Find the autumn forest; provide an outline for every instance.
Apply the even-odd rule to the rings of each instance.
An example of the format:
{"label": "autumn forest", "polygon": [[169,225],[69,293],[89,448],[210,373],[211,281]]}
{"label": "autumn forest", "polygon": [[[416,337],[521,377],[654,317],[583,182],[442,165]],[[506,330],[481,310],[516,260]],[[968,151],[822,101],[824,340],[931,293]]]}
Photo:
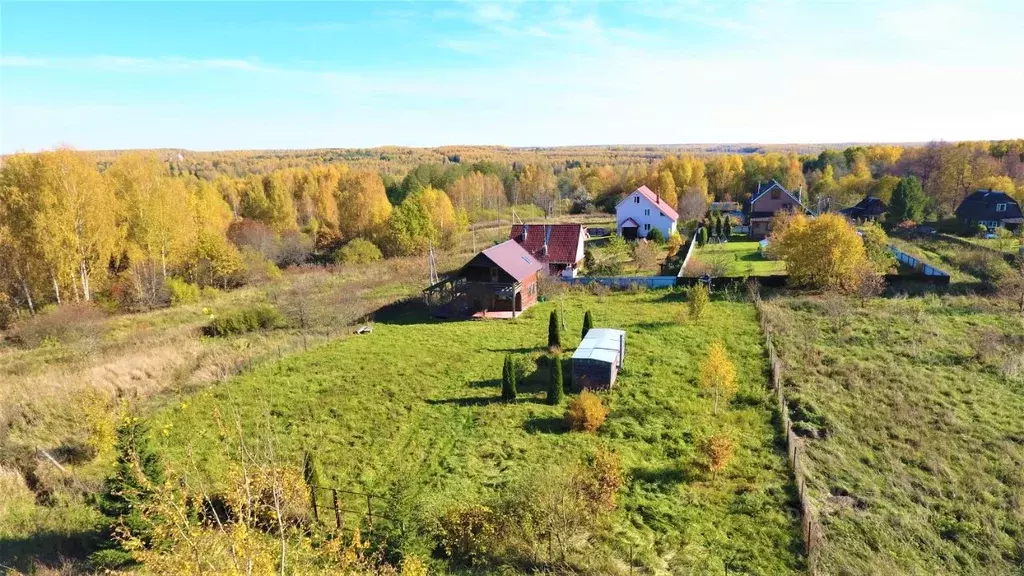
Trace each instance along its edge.
{"label": "autumn forest", "polygon": [[945,220],[969,192],[984,187],[1024,195],[1024,140],[1014,141],[792,148],[728,147],[600,147],[525,149],[475,147],[239,152],[139,151],[117,152],[81,152],[65,149],[4,157],[0,182],[0,303],[10,312],[28,313],[65,302],[99,300],[123,310],[141,310],[166,302],[169,281],[224,288],[246,284],[289,266],[357,263],[382,258],[423,254],[432,246],[441,250],[452,247],[472,223],[507,221],[513,212],[527,220],[570,214],[611,212],[622,196],[643,183],[676,206],[685,222],[703,217],[711,200],[746,201],[759,182],[775,179],[791,190],[799,190],[803,202],[814,211],[839,210],[870,194],[888,200],[901,176],[917,176],[928,198],[925,221]]}

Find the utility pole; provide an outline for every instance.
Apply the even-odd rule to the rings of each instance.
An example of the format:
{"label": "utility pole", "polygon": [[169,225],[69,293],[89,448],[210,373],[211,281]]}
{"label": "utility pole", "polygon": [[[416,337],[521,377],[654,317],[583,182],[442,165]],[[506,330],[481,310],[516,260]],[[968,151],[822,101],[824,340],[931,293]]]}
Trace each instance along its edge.
{"label": "utility pole", "polygon": [[429,245],[429,259],[428,263],[429,271],[429,280],[430,286],[436,285],[439,281],[434,250],[431,242]]}

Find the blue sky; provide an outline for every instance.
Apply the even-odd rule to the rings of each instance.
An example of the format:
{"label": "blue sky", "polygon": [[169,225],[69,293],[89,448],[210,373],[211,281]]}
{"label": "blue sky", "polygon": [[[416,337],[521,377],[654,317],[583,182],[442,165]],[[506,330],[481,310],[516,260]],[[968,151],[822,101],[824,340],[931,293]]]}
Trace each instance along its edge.
{"label": "blue sky", "polygon": [[754,142],[765,143],[990,139],[1024,136],[1024,43],[1020,36],[1024,2],[756,1],[683,2],[345,3],[0,3],[0,151],[35,150],[65,144],[84,149],[176,147],[202,150],[467,144],[541,145]]}

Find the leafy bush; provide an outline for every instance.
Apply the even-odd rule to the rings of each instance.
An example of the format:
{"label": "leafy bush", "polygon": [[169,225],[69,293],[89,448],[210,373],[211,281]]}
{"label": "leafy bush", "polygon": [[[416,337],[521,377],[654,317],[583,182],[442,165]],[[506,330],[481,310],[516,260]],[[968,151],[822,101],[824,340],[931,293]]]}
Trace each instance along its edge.
{"label": "leafy bush", "polygon": [[103,329],[103,320],[106,316],[103,310],[91,303],[84,302],[46,308],[35,315],[16,325],[11,335],[13,339],[26,347],[33,348],[45,342],[66,344],[81,340],[96,340],[101,336]]}
{"label": "leafy bush", "polygon": [[198,285],[187,282],[181,279],[172,277],[166,280],[165,285],[170,297],[170,302],[172,306],[195,303],[199,301],[200,297],[200,289]]}
{"label": "leafy bush", "polygon": [[482,505],[474,504],[452,509],[443,517],[439,531],[440,542],[447,555],[454,563],[467,566],[477,565],[489,558],[500,540],[497,536],[499,532],[499,519],[492,509]]}
{"label": "leafy bush", "polygon": [[598,396],[587,390],[585,390],[571,402],[565,415],[566,423],[571,430],[576,431],[592,432],[597,430],[603,423],[607,417],[608,411]]}
{"label": "leafy bush", "polygon": [[260,284],[281,278],[281,271],[274,262],[268,259],[259,252],[246,246],[241,252],[241,269],[236,274],[236,282],[240,284]]}
{"label": "leafy bush", "polygon": [[710,301],[710,297],[708,289],[701,281],[688,289],[688,308],[690,316],[693,320],[699,320],[704,314]]}
{"label": "leafy bush", "polygon": [[653,228],[647,232],[646,239],[650,242],[660,244],[665,243],[665,237],[661,230],[657,228]]}
{"label": "leafy bush", "polygon": [[209,336],[219,337],[261,330],[273,329],[284,324],[283,316],[272,305],[262,304],[216,317],[204,329],[204,333]]}
{"label": "leafy bush", "polygon": [[296,266],[306,263],[313,251],[313,239],[309,236],[297,230],[291,230],[282,234],[280,239],[279,246],[278,255],[275,261],[281,267]]}
{"label": "leafy bush", "polygon": [[708,470],[715,474],[727,467],[734,457],[736,444],[731,435],[726,432],[719,432],[704,439],[699,446],[699,451],[704,460],[704,464]]}
{"label": "leafy bush", "polygon": [[336,265],[358,265],[365,264],[377,261],[382,258],[382,253],[373,243],[368,240],[361,238],[355,238],[334,252],[333,260]]}

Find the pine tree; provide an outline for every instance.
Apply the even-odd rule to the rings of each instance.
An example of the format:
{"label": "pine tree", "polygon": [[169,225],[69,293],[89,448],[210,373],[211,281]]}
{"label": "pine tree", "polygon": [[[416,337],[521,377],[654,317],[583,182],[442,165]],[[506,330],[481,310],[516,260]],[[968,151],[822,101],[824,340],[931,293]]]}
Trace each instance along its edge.
{"label": "pine tree", "polygon": [[561,403],[564,397],[564,385],[561,359],[557,354],[550,357],[550,365],[549,388],[547,396],[547,403],[551,405],[557,405]]}
{"label": "pine tree", "polygon": [[108,542],[110,547],[98,552],[98,558],[109,567],[132,564],[132,557],[113,536],[114,530],[122,527],[146,546],[152,545],[152,519],[146,518],[143,504],[154,497],[156,487],[164,481],[164,468],[158,454],[151,445],[146,428],[137,418],[126,416],[117,429],[115,470],[113,474],[105,480],[103,489],[98,502],[100,512],[108,518]]}
{"label": "pine tree", "polygon": [[723,224],[723,235],[727,238],[731,236],[732,232],[732,228],[730,220],[728,216],[725,216]]}
{"label": "pine tree", "polygon": [[589,330],[593,329],[593,321],[591,311],[587,310],[584,317],[582,329],[581,338],[585,338]]}
{"label": "pine tree", "polygon": [[511,355],[506,355],[503,371],[502,386],[502,399],[505,401],[513,401],[517,398],[516,381],[517,375],[516,375]]}
{"label": "pine tree", "polygon": [[550,315],[549,319],[548,340],[548,345],[549,349],[561,349],[560,335],[558,314],[556,310],[553,310]]}
{"label": "pine tree", "polygon": [[699,231],[698,240],[699,246],[703,246],[707,244],[708,238],[708,233],[707,226],[701,226]]}

